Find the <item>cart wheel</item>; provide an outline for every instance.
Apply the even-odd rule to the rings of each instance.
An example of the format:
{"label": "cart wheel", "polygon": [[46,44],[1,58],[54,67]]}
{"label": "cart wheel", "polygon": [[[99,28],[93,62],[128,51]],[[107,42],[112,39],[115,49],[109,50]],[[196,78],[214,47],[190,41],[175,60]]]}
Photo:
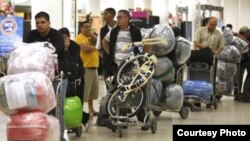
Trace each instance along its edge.
{"label": "cart wheel", "polygon": [[188,107],[182,107],[180,111],[179,112],[180,115],[182,119],[186,119],[189,115],[189,111]]}
{"label": "cart wheel", "polygon": [[119,126],[118,129],[119,133],[119,137],[122,138],[122,126]]}
{"label": "cart wheel", "polygon": [[216,97],[213,104],[215,105],[213,105],[215,110],[216,108],[217,110],[218,106],[219,103],[217,98]]}
{"label": "cart wheel", "polygon": [[151,123],[149,122],[151,121],[150,118],[150,114],[146,114],[148,115],[144,118],[147,118],[143,120],[145,120],[143,124],[144,124],[141,128],[141,130],[145,131],[149,130],[150,126]]}
{"label": "cart wheel", "polygon": [[190,106],[191,110],[192,111],[196,111],[196,109],[194,105],[192,105]]}
{"label": "cart wheel", "polygon": [[80,127],[74,129],[74,130],[77,137],[81,137],[82,133],[82,126]]}
{"label": "cart wheel", "polygon": [[153,111],[153,115],[156,117],[159,117],[162,112],[163,111]]}
{"label": "cart wheel", "polygon": [[151,119],[150,125],[151,123],[150,128],[151,126],[151,131],[154,135],[156,132],[157,128],[157,124],[155,118],[154,118],[152,119]]}
{"label": "cart wheel", "polygon": [[111,129],[113,133],[115,133],[117,129],[117,127],[112,125]]}

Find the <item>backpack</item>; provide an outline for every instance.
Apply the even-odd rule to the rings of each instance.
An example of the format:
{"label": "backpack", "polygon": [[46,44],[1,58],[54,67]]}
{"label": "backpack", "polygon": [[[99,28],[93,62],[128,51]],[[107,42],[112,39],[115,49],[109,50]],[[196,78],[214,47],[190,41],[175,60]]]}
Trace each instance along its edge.
{"label": "backpack", "polygon": [[243,89],[243,93],[239,95],[238,99],[240,100],[238,101],[246,102],[250,103],[250,77],[247,77],[244,83]]}
{"label": "backpack", "polygon": [[107,109],[108,99],[109,99],[111,95],[109,94],[108,94],[102,98],[101,101],[99,109],[99,112],[97,117],[96,124],[99,126],[109,126],[111,124],[111,120],[109,118],[109,114]]}

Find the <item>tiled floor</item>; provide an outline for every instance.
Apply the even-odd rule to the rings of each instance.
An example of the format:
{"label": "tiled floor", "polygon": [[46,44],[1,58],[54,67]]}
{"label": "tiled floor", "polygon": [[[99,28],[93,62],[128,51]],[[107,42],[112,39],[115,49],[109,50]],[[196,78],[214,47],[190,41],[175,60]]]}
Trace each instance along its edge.
{"label": "tiled floor", "polygon": [[[119,138],[118,133],[114,133],[109,129],[105,127],[99,127],[95,125],[96,116],[92,121],[92,125],[87,133],[83,133],[80,138],[76,137],[75,134],[68,134],[67,138],[70,141],[95,140],[93,141],[106,141],[110,140],[115,141],[120,141],[124,140],[129,141],[149,141],[153,140],[162,141],[172,141],[172,126],[175,124],[250,124],[250,103],[245,103],[235,102],[232,97],[228,97],[224,96],[222,99],[222,103],[220,103],[218,109],[216,110],[212,108],[207,109],[205,105],[202,105],[198,111],[190,112],[190,116],[186,119],[182,119],[177,112],[169,112],[165,111],[157,118],[157,123],[158,127],[156,133],[157,134],[152,134],[150,130],[148,131],[142,131],[139,126],[129,126],[128,129],[124,129],[122,133],[123,133],[123,138]],[[9,118],[1,113],[0,114],[0,141],[7,141],[6,136],[6,124]],[[103,80],[100,80],[100,99],[105,93],[104,84]],[[98,101],[95,101],[95,108],[98,109],[99,107]],[[87,108],[85,105],[85,110]]]}

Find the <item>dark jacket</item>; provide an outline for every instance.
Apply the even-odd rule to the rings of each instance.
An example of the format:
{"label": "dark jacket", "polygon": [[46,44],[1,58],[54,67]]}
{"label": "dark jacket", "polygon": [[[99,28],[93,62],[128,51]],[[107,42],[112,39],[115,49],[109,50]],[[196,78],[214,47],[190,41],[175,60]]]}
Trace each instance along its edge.
{"label": "dark jacket", "polygon": [[[108,60],[107,62],[108,58],[108,55],[106,51],[104,51],[104,49],[101,43],[101,50],[103,54],[103,59],[102,57],[103,61],[103,65],[104,69],[106,69],[108,65]],[[109,31],[108,25],[105,25],[105,26],[101,28],[100,33],[100,37],[101,41],[104,39],[106,35]]]}
{"label": "dark jacket", "polygon": [[66,51],[65,52],[66,66],[66,70],[68,77],[69,81],[74,81],[76,79],[82,78],[83,76],[84,71],[83,64],[83,63],[80,57],[80,48],[78,44],[72,40],[70,40],[70,46],[68,50]]}
{"label": "dark jacket", "polygon": [[[110,36],[110,44],[109,51],[110,53],[108,61],[108,76],[110,76],[114,75],[114,74],[117,70],[117,66],[115,62],[115,46],[117,39],[118,32],[120,31],[120,27],[118,25],[116,28],[112,29]],[[132,25],[131,24],[129,29],[132,41],[133,42],[141,41],[142,39],[142,38],[141,34],[140,29],[138,29]]]}

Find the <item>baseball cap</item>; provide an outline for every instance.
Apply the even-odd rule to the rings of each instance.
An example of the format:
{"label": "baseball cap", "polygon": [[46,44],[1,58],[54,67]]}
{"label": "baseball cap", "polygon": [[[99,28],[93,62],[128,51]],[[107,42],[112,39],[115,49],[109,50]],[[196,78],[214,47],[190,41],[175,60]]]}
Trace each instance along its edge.
{"label": "baseball cap", "polygon": [[242,26],[239,31],[240,32],[244,33],[248,31],[250,29],[246,26]]}
{"label": "baseball cap", "polygon": [[68,29],[69,28],[64,27],[58,30],[61,32],[61,33],[66,35],[70,37],[70,33]]}

